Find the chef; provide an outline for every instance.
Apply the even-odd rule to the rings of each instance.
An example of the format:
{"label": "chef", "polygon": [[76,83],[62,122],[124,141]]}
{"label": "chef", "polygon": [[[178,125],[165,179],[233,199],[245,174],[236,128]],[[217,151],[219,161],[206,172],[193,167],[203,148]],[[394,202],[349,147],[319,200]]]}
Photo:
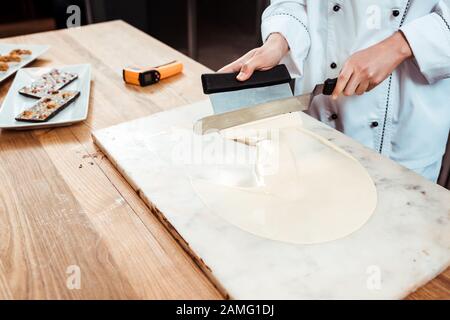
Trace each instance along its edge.
{"label": "chef", "polygon": [[296,95],[312,91],[315,85],[329,78],[339,78],[332,98],[323,96],[316,97],[309,111],[310,115],[350,136],[358,141],[433,181],[438,179],[450,127],[450,0],[279,0],[273,2],[263,13],[262,26],[263,46],[249,52],[239,59],[219,71],[224,72],[239,72],[238,80],[246,81],[255,70],[267,70],[282,62],[286,64],[292,76],[296,78]]}

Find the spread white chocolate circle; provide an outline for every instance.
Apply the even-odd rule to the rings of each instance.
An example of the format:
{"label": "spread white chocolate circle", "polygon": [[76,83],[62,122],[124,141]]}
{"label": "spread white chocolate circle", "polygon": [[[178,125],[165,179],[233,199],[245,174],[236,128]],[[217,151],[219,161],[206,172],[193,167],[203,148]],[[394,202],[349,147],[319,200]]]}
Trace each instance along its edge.
{"label": "spread white chocolate circle", "polygon": [[[216,166],[213,173],[204,177],[192,176],[191,181],[194,190],[210,211],[243,230],[263,238],[297,244],[316,244],[335,240],[348,236],[362,227],[376,210],[377,194],[373,181],[364,167],[346,152],[319,136],[303,128],[299,121],[293,126],[293,120],[299,120],[294,114],[279,117],[223,131],[223,136],[257,150],[256,154],[265,154],[263,163],[257,155],[255,161],[247,166]],[[271,128],[272,132],[269,138],[260,139],[254,135],[255,129]]]}

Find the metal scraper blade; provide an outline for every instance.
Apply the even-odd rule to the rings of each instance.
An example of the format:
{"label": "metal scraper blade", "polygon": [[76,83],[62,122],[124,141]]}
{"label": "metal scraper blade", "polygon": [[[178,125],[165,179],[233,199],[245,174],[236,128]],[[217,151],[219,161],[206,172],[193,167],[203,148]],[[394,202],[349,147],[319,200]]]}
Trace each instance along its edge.
{"label": "metal scraper blade", "polygon": [[213,108],[214,114],[220,114],[236,110],[269,102],[283,99],[294,96],[293,95],[291,88],[288,83],[264,87],[246,89],[229,92],[224,92],[212,94],[210,96],[210,100]]}
{"label": "metal scraper blade", "polygon": [[266,102],[258,105],[239,109],[203,118],[196,122],[194,126],[194,133],[201,135],[217,131],[260,120],[288,113],[295,112],[304,111],[308,109],[311,99],[311,94],[306,94],[301,96],[291,97],[273,101]]}

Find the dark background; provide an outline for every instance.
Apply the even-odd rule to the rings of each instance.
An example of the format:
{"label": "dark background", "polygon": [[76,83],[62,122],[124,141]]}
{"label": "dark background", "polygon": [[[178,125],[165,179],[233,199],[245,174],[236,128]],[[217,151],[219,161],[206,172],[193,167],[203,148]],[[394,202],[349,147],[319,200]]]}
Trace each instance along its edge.
{"label": "dark background", "polygon": [[[238,57],[249,50],[260,44],[260,17],[264,8],[269,4],[266,0],[167,0],[161,1],[129,0],[16,0],[2,3],[0,14],[0,38],[18,35],[64,28],[69,15],[66,11],[68,6],[74,4],[80,6],[82,13],[82,25],[117,19],[122,19],[136,27],[215,70]],[[191,34],[196,41],[189,47],[189,38],[188,17],[190,13],[188,6],[189,1],[197,8],[192,16],[193,25],[197,28],[192,30]]]}

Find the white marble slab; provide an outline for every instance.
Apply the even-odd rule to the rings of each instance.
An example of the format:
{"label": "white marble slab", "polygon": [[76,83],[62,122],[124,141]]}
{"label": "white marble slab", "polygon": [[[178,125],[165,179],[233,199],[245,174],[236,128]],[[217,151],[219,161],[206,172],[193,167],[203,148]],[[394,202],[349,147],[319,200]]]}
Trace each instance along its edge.
{"label": "white marble slab", "polygon": [[245,232],[209,212],[192,188],[184,165],[174,165],[168,160],[174,145],[169,133],[173,127],[183,127],[190,130],[194,121],[212,113],[210,103],[206,101],[115,126],[94,133],[95,141],[144,199],[158,209],[161,220],[182,243],[191,254],[199,260],[207,273],[226,294],[235,299],[394,299],[404,297],[436,276],[450,265],[450,192],[426,180],[389,160],[369,150],[345,136],[302,114],[305,127],[328,139],[354,156],[365,166],[376,183],[379,200],[376,212],[363,228],[344,239],[319,245],[294,245],[263,239]]}

